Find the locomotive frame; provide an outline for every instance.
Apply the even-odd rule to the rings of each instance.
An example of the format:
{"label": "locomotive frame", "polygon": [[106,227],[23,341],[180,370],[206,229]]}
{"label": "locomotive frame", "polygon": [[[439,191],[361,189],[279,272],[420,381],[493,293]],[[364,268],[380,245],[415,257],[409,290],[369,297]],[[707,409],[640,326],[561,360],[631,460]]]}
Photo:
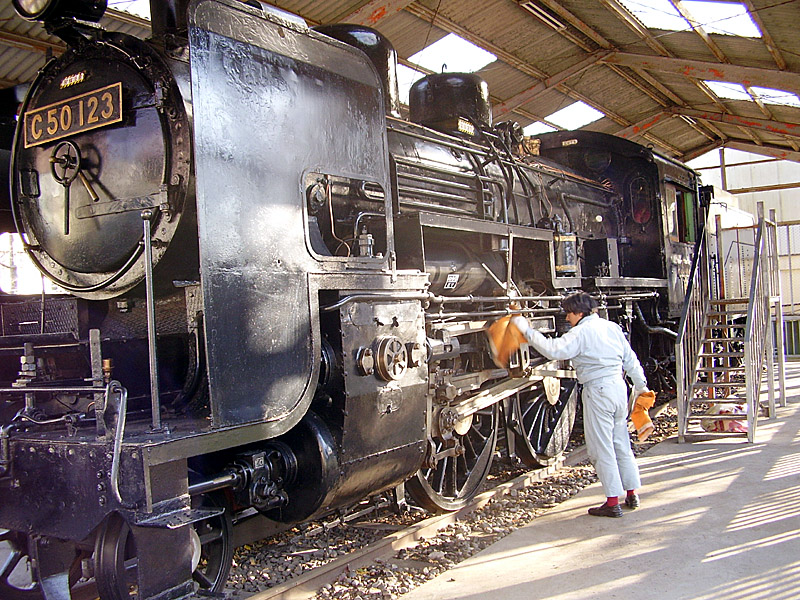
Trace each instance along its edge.
{"label": "locomotive frame", "polygon": [[[11,203],[28,251],[42,272],[73,294],[0,300],[0,522],[15,561],[35,566],[29,587],[19,587],[4,573],[0,579],[2,597],[30,600],[99,594],[102,600],[182,598],[200,587],[219,592],[230,565],[233,511],[253,508],[269,519],[291,523],[319,516],[366,496],[405,485],[418,503],[432,510],[454,510],[472,498],[486,477],[500,437],[508,454],[530,465],[550,465],[566,447],[578,403],[578,388],[569,365],[537,356],[524,344],[505,370],[493,365],[484,332],[492,320],[517,311],[546,333],[565,330],[557,302],[569,291],[584,288],[602,297],[606,315],[624,326],[655,388],[669,389],[673,330],[680,311],[694,240],[704,215],[693,171],[634,143],[591,132],[559,132],[524,141],[512,124],[490,125],[486,87],[475,75],[429,75],[412,90],[411,122],[398,117],[392,48],[378,32],[350,25],[308,29],[302,20],[257,2],[196,0],[190,4],[153,2],[153,39],[142,41],[44,11],[45,25],[69,44],[69,51],[43,68],[25,100],[12,155]],[[60,123],[60,115],[120,82],[119,116],[79,131]],[[56,130],[38,144],[25,144],[26,132],[55,109]]]}

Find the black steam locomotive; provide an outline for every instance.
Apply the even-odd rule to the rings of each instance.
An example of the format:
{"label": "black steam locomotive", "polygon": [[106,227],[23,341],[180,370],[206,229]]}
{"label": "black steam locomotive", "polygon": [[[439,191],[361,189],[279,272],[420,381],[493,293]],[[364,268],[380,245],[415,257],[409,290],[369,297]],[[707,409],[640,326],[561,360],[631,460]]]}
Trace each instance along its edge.
{"label": "black steam locomotive", "polygon": [[[444,73],[425,77],[412,88],[409,120],[400,119],[393,49],[379,33],[349,24],[308,29],[303,21],[256,1],[152,2],[153,37],[147,41],[97,28],[105,0],[74,2],[15,0],[17,11],[67,41],[68,51],[42,68],[21,106],[11,160],[11,207],[29,259],[64,293],[0,297],[0,536],[12,553],[0,576],[0,596],[6,600],[99,597],[103,600],[180,598],[200,588],[221,590],[232,558],[231,514],[248,508],[281,523],[300,522],[404,484],[417,503],[434,510],[453,510],[473,497],[488,473],[499,438],[509,454],[531,465],[550,465],[565,448],[575,416],[578,388],[568,364],[549,362],[523,346],[505,370],[493,364],[484,334],[489,323],[511,312],[526,314],[539,329],[557,333],[566,328],[557,303],[569,291],[585,289],[602,297],[607,315],[625,326],[655,388],[670,388],[674,334],[695,239],[703,217],[695,174],[682,165],[629,141],[593,132],[560,132],[528,139],[513,122],[492,125],[486,85],[475,75]],[[20,584],[13,573],[29,565],[33,577]]]}

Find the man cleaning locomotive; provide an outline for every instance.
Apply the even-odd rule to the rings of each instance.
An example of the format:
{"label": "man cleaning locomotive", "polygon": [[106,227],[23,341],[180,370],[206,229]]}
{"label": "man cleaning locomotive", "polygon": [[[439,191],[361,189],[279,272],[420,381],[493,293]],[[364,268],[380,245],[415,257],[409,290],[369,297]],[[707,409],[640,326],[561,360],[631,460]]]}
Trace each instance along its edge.
{"label": "man cleaning locomotive", "polygon": [[619,499],[624,489],[626,493],[624,504],[631,509],[637,508],[640,502],[637,490],[641,485],[639,470],[632,451],[627,426],[628,403],[623,371],[633,380],[635,396],[649,392],[643,370],[636,355],[618,325],[600,317],[596,312],[599,303],[586,292],[578,292],[565,298],[561,305],[572,328],[560,338],[547,338],[531,326],[523,316],[514,316],[509,325],[517,329],[538,352],[552,360],[571,360],[579,382],[583,384],[584,429],[587,449],[607,498],[605,503],[588,511],[591,516],[623,517]]}

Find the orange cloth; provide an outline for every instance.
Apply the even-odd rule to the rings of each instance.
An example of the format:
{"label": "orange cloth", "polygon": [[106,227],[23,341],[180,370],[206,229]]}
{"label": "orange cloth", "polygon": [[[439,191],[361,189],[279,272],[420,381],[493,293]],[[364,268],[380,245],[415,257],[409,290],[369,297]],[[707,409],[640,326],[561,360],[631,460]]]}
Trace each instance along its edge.
{"label": "orange cloth", "polygon": [[648,411],[654,404],[655,397],[655,393],[651,391],[647,391],[638,395],[634,403],[633,409],[631,413],[631,419],[633,422],[640,442],[644,442],[654,430],[654,426],[650,417]]}
{"label": "orange cloth", "polygon": [[513,315],[509,315],[499,319],[492,324],[487,331],[487,337],[491,348],[493,360],[498,367],[507,368],[509,363],[510,356],[517,351],[522,343],[527,341],[524,335],[511,322]]}

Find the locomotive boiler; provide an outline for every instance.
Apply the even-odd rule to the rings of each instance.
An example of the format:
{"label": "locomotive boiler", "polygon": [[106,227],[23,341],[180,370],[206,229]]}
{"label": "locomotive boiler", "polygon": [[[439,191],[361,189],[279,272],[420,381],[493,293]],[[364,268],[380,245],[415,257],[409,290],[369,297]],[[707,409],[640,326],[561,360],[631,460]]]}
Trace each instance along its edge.
{"label": "locomotive boiler", "polygon": [[[103,600],[183,598],[199,587],[216,593],[224,586],[232,555],[232,515],[247,509],[282,523],[302,522],[388,489],[401,498],[403,485],[417,503],[432,510],[455,510],[479,492],[498,446],[530,466],[552,464],[567,445],[579,395],[570,365],[548,361],[524,345],[505,369],[493,364],[484,332],[494,319],[513,312],[526,315],[543,332],[558,333],[566,327],[557,305],[565,293],[583,288],[600,296],[607,315],[623,324],[656,389],[671,387],[672,342],[702,211],[695,174],[681,164],[629,141],[593,132],[562,132],[526,139],[514,123],[492,124],[487,85],[474,74],[430,74],[412,87],[409,119],[400,118],[393,47],[374,29],[342,24],[309,29],[301,19],[256,1],[152,2],[153,37],[145,41],[95,26],[106,6],[102,0],[69,3],[14,0],[18,13],[64,39],[68,50],[41,69],[20,109],[11,158],[11,208],[28,257],[62,293],[0,297],[0,537],[13,551],[0,576],[0,597],[24,600],[98,596]],[[13,572],[28,565],[33,576],[21,584]]]}

